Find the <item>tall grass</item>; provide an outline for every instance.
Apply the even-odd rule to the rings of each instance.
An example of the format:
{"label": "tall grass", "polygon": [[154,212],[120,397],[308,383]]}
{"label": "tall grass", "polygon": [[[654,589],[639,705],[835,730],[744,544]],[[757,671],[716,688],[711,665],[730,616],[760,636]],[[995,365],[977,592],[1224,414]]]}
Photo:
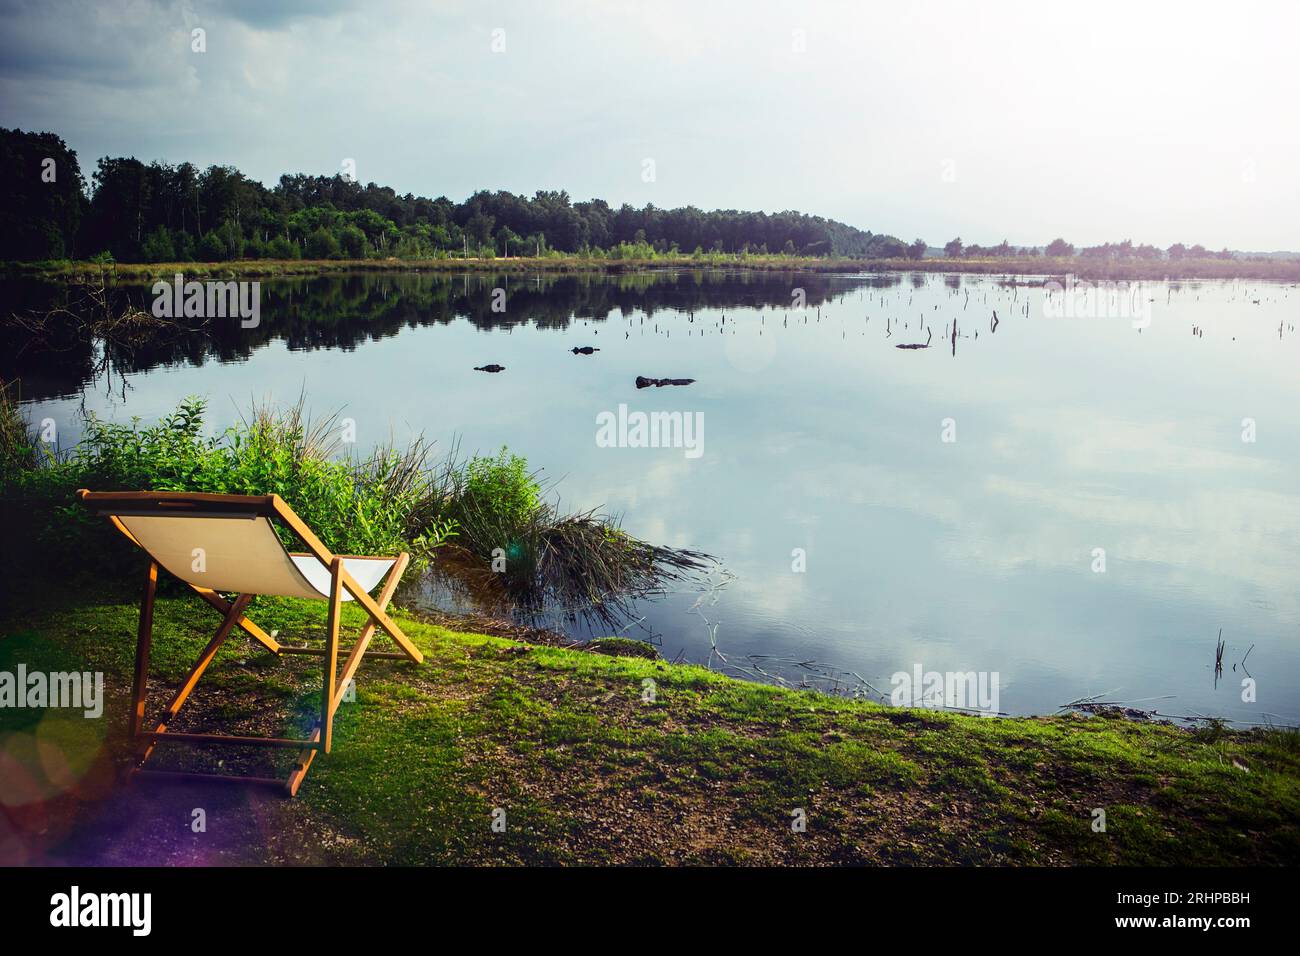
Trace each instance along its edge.
{"label": "tall grass", "polygon": [[528,614],[557,611],[572,619],[583,618],[611,625],[626,619],[632,600],[657,593],[703,569],[712,560],[702,553],[656,546],[627,535],[611,517],[590,512],[564,515],[544,499],[542,486],[523,459],[503,448],[497,457],[473,457],[462,467],[449,467],[443,514],[458,531],[438,553],[434,567],[452,587],[484,604],[506,607]]}
{"label": "tall grass", "polygon": [[507,272],[621,272],[637,269],[724,267],[757,271],[812,271],[816,272],[883,271],[1039,275],[1075,274],[1078,278],[1153,281],[1185,279],[1245,279],[1294,282],[1300,279],[1300,259],[1238,259],[1116,260],[1042,256],[1026,257],[913,259],[907,258],[878,259],[746,253],[659,251],[633,244],[594,254],[549,252],[540,256],[496,258],[490,254],[477,258],[439,256],[421,259],[396,258],[353,260],[244,260],[209,263],[104,263],[59,261],[0,263],[0,272],[75,280],[96,278],[107,268],[118,281],[168,277],[183,271],[187,277],[246,278],[260,276],[315,275],[334,272],[443,272],[482,271]]}
{"label": "tall grass", "polygon": [[238,423],[215,435],[204,429],[205,404],[191,397],[154,425],[112,423],[88,414],[81,443],[59,455],[41,449],[8,389],[0,388],[0,519],[25,546],[20,563],[29,570],[47,563],[120,565],[122,544],[73,500],[76,489],[186,491],[281,496],[333,552],[348,554],[412,553],[417,567],[430,568],[481,602],[535,611],[549,605],[612,622],[632,598],[661,588],[703,566],[705,555],[654,546],[628,536],[611,519],[593,514],[561,515],[543,499],[543,488],[524,460],[503,448],[497,456],[433,462],[429,445],[421,438],[404,448],[383,446],[366,457],[342,456],[336,417],[313,421],[305,413],[303,400],[286,409],[255,407]]}
{"label": "tall grass", "polygon": [[16,388],[15,384],[0,382],[0,475],[13,474],[36,467],[38,459],[37,445],[34,434],[18,410]]}
{"label": "tall grass", "polygon": [[27,427],[7,395],[0,413],[4,437],[0,492],[9,506],[23,511],[31,540],[57,551],[75,546],[92,520],[73,500],[75,489],[189,491],[252,495],[279,494],[334,552],[350,554],[389,554],[414,549],[416,559],[425,559],[455,530],[436,515],[432,499],[442,494],[427,466],[428,446],[420,440],[403,451],[382,448],[363,460],[337,456],[335,420],[313,422],[304,415],[302,403],[283,411],[257,407],[241,422],[214,436],[204,432],[205,403],[189,398],[155,425],[143,426],[137,418],[126,424],[103,421],[91,413],[85,420],[85,437],[76,447],[59,456],[24,453],[21,442],[12,437]]}

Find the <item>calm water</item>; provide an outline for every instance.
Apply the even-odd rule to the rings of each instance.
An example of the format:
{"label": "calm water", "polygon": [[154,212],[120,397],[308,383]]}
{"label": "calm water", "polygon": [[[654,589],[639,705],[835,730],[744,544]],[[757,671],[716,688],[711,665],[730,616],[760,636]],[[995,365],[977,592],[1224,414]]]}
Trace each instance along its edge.
{"label": "calm water", "polygon": [[[886,693],[896,670],[996,671],[1003,712],[1045,712],[1089,694],[1178,715],[1213,714],[1250,722],[1300,722],[1300,337],[1300,288],[1256,283],[1147,283],[1120,308],[1115,301],[1088,316],[1052,316],[1040,286],[974,277],[687,274],[609,278],[361,277],[263,283],[261,326],[243,331],[234,319],[128,357],[83,347],[53,357],[5,350],[1,375],[21,375],[34,418],[55,418],[68,442],[83,406],[105,416],[153,420],[189,393],[207,397],[215,426],[229,424],[254,400],[291,402],[304,392],[318,416],[338,411],[356,421],[359,447],[422,432],[445,447],[458,436],[462,452],[510,446],[551,479],[566,508],[604,507],[641,538],[717,554],[726,569],[715,592],[674,594],[648,605],[624,633],[661,640],[664,653],[743,672],[800,676],[799,660],[858,675]],[[597,414],[628,410],[703,413],[703,454],[692,459],[680,448],[601,448],[596,443]],[[689,387],[636,390],[636,375],[696,378]],[[1248,653],[1259,701],[1241,702],[1242,659]],[[1224,678],[1214,680],[1214,646],[1220,627],[1227,643]],[[493,287],[505,288],[506,312],[493,312]],[[1133,309],[1149,310],[1149,326],[1135,328]],[[1254,419],[1255,442],[1243,441],[1243,419]],[[499,375],[472,370],[488,362],[507,366]],[[1097,548],[1105,549],[1105,573],[1094,572]],[[601,350],[590,357],[568,351],[588,344]]]}

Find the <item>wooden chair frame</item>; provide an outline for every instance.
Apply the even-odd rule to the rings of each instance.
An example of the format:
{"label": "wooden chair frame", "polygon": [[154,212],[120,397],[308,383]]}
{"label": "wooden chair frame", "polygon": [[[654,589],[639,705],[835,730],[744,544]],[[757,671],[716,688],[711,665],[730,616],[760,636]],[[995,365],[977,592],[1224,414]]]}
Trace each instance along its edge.
{"label": "wooden chair frame", "polygon": [[[376,631],[381,629],[400,647],[400,653],[371,652],[372,657],[422,663],[423,655],[385,612],[410,561],[409,554],[401,551],[387,573],[377,599],[373,599],[346,570],[344,556],[332,554],[279,496],[247,496],[167,492],[77,492],[78,499],[93,511],[106,516],[121,533],[148,553],[120,519],[118,514],[159,516],[192,513],[241,515],[282,521],[308,549],[295,557],[313,556],[331,575],[325,648],[283,646],[244,614],[254,594],[239,594],[230,602],[212,590],[185,581],[207,604],[223,615],[222,622],[174,695],[155,729],[144,732],[148,670],[153,628],[153,614],[160,564],[151,554],[138,626],[129,733],[139,746],[132,774],[158,779],[195,780],[260,784],[282,787],[290,797],[296,795],[317,753],[331,751],[334,717]],[[175,732],[168,729],[224,642],[237,627],[274,655],[298,654],[323,656],[321,711],[308,737],[303,739]],[[299,749],[298,758],[287,779],[154,770],[144,767],[159,743],[171,742]],[[345,589],[370,616],[354,645],[340,649],[339,634],[342,599]],[[337,672],[340,650],[347,654],[341,675]]]}

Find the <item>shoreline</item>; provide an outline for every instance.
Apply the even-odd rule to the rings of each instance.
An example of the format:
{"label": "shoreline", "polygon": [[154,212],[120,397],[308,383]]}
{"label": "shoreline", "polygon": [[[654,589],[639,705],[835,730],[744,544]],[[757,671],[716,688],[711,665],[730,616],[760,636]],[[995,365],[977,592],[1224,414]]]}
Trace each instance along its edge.
{"label": "shoreline", "polygon": [[33,278],[76,283],[106,273],[113,278],[138,281],[174,276],[178,271],[188,277],[237,278],[310,277],[341,274],[390,273],[442,274],[468,272],[543,272],[557,274],[618,274],[669,270],[732,271],[764,273],[800,272],[837,273],[935,273],[959,275],[1059,278],[1069,274],[1086,281],[1201,281],[1238,280],[1300,283],[1300,260],[1276,259],[1245,260],[1187,259],[1175,262],[1134,260],[1101,261],[1077,258],[1019,257],[978,259],[853,259],[719,254],[701,257],[667,254],[650,259],[612,259],[574,254],[536,257],[491,258],[287,260],[256,259],[217,262],[142,263],[100,263],[91,261],[7,262],[0,265],[4,278]]}
{"label": "shoreline", "polygon": [[[1161,724],[1085,716],[981,718],[927,709],[907,709],[748,682],[691,665],[543,646],[428,624],[397,608],[393,616],[427,656],[423,665],[368,661],[358,676],[356,701],[341,714],[335,752],[317,763],[297,799],[259,800],[259,813],[282,824],[265,830],[285,838],[229,840],[227,862],[247,864],[591,864],[1176,865],[1190,856],[1219,865],[1293,865],[1300,857],[1300,751],[1295,730],[1190,731]],[[111,782],[132,756],[125,732],[138,594],[123,586],[48,590],[39,605],[16,606],[0,619],[0,668],[22,659],[32,669],[88,668],[105,672],[104,715],[89,732],[79,712],[48,709],[35,724],[26,711],[0,711],[0,735],[33,784],[44,783],[47,832],[13,832],[7,848],[32,862],[177,864],[186,862],[187,844],[166,838],[154,818],[202,800],[241,805],[250,798],[243,788],[156,787],[146,794]],[[236,721],[255,734],[287,732],[319,687],[319,675],[306,660],[276,658],[233,640],[218,656],[191,717]],[[154,612],[168,652],[156,662],[155,693],[183,678],[186,663],[208,640],[209,617],[190,597],[161,592]],[[253,610],[258,623],[296,637],[318,640],[324,612],[315,602],[259,598]],[[410,828],[401,818],[372,812],[375,805],[428,807],[431,826]],[[48,753],[35,746],[37,731],[48,747],[59,740],[65,771],[47,781]],[[513,839],[502,842],[485,823],[495,806],[507,809]],[[185,769],[203,769],[201,753],[177,750]],[[365,615],[346,604],[344,627],[359,628]],[[139,819],[133,835],[120,828],[123,813]],[[792,830],[790,814],[802,811],[807,830]],[[68,788],[69,774],[94,783]],[[404,772],[383,772],[396,759]]]}

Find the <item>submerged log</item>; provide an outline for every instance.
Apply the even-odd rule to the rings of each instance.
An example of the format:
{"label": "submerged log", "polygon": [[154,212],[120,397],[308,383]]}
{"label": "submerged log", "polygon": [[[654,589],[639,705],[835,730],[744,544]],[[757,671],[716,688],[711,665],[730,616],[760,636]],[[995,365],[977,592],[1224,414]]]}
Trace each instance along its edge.
{"label": "submerged log", "polygon": [[635,382],[637,388],[640,389],[652,386],[657,387],[668,385],[682,386],[692,384],[696,380],[689,378],[651,378],[643,376],[637,376]]}

